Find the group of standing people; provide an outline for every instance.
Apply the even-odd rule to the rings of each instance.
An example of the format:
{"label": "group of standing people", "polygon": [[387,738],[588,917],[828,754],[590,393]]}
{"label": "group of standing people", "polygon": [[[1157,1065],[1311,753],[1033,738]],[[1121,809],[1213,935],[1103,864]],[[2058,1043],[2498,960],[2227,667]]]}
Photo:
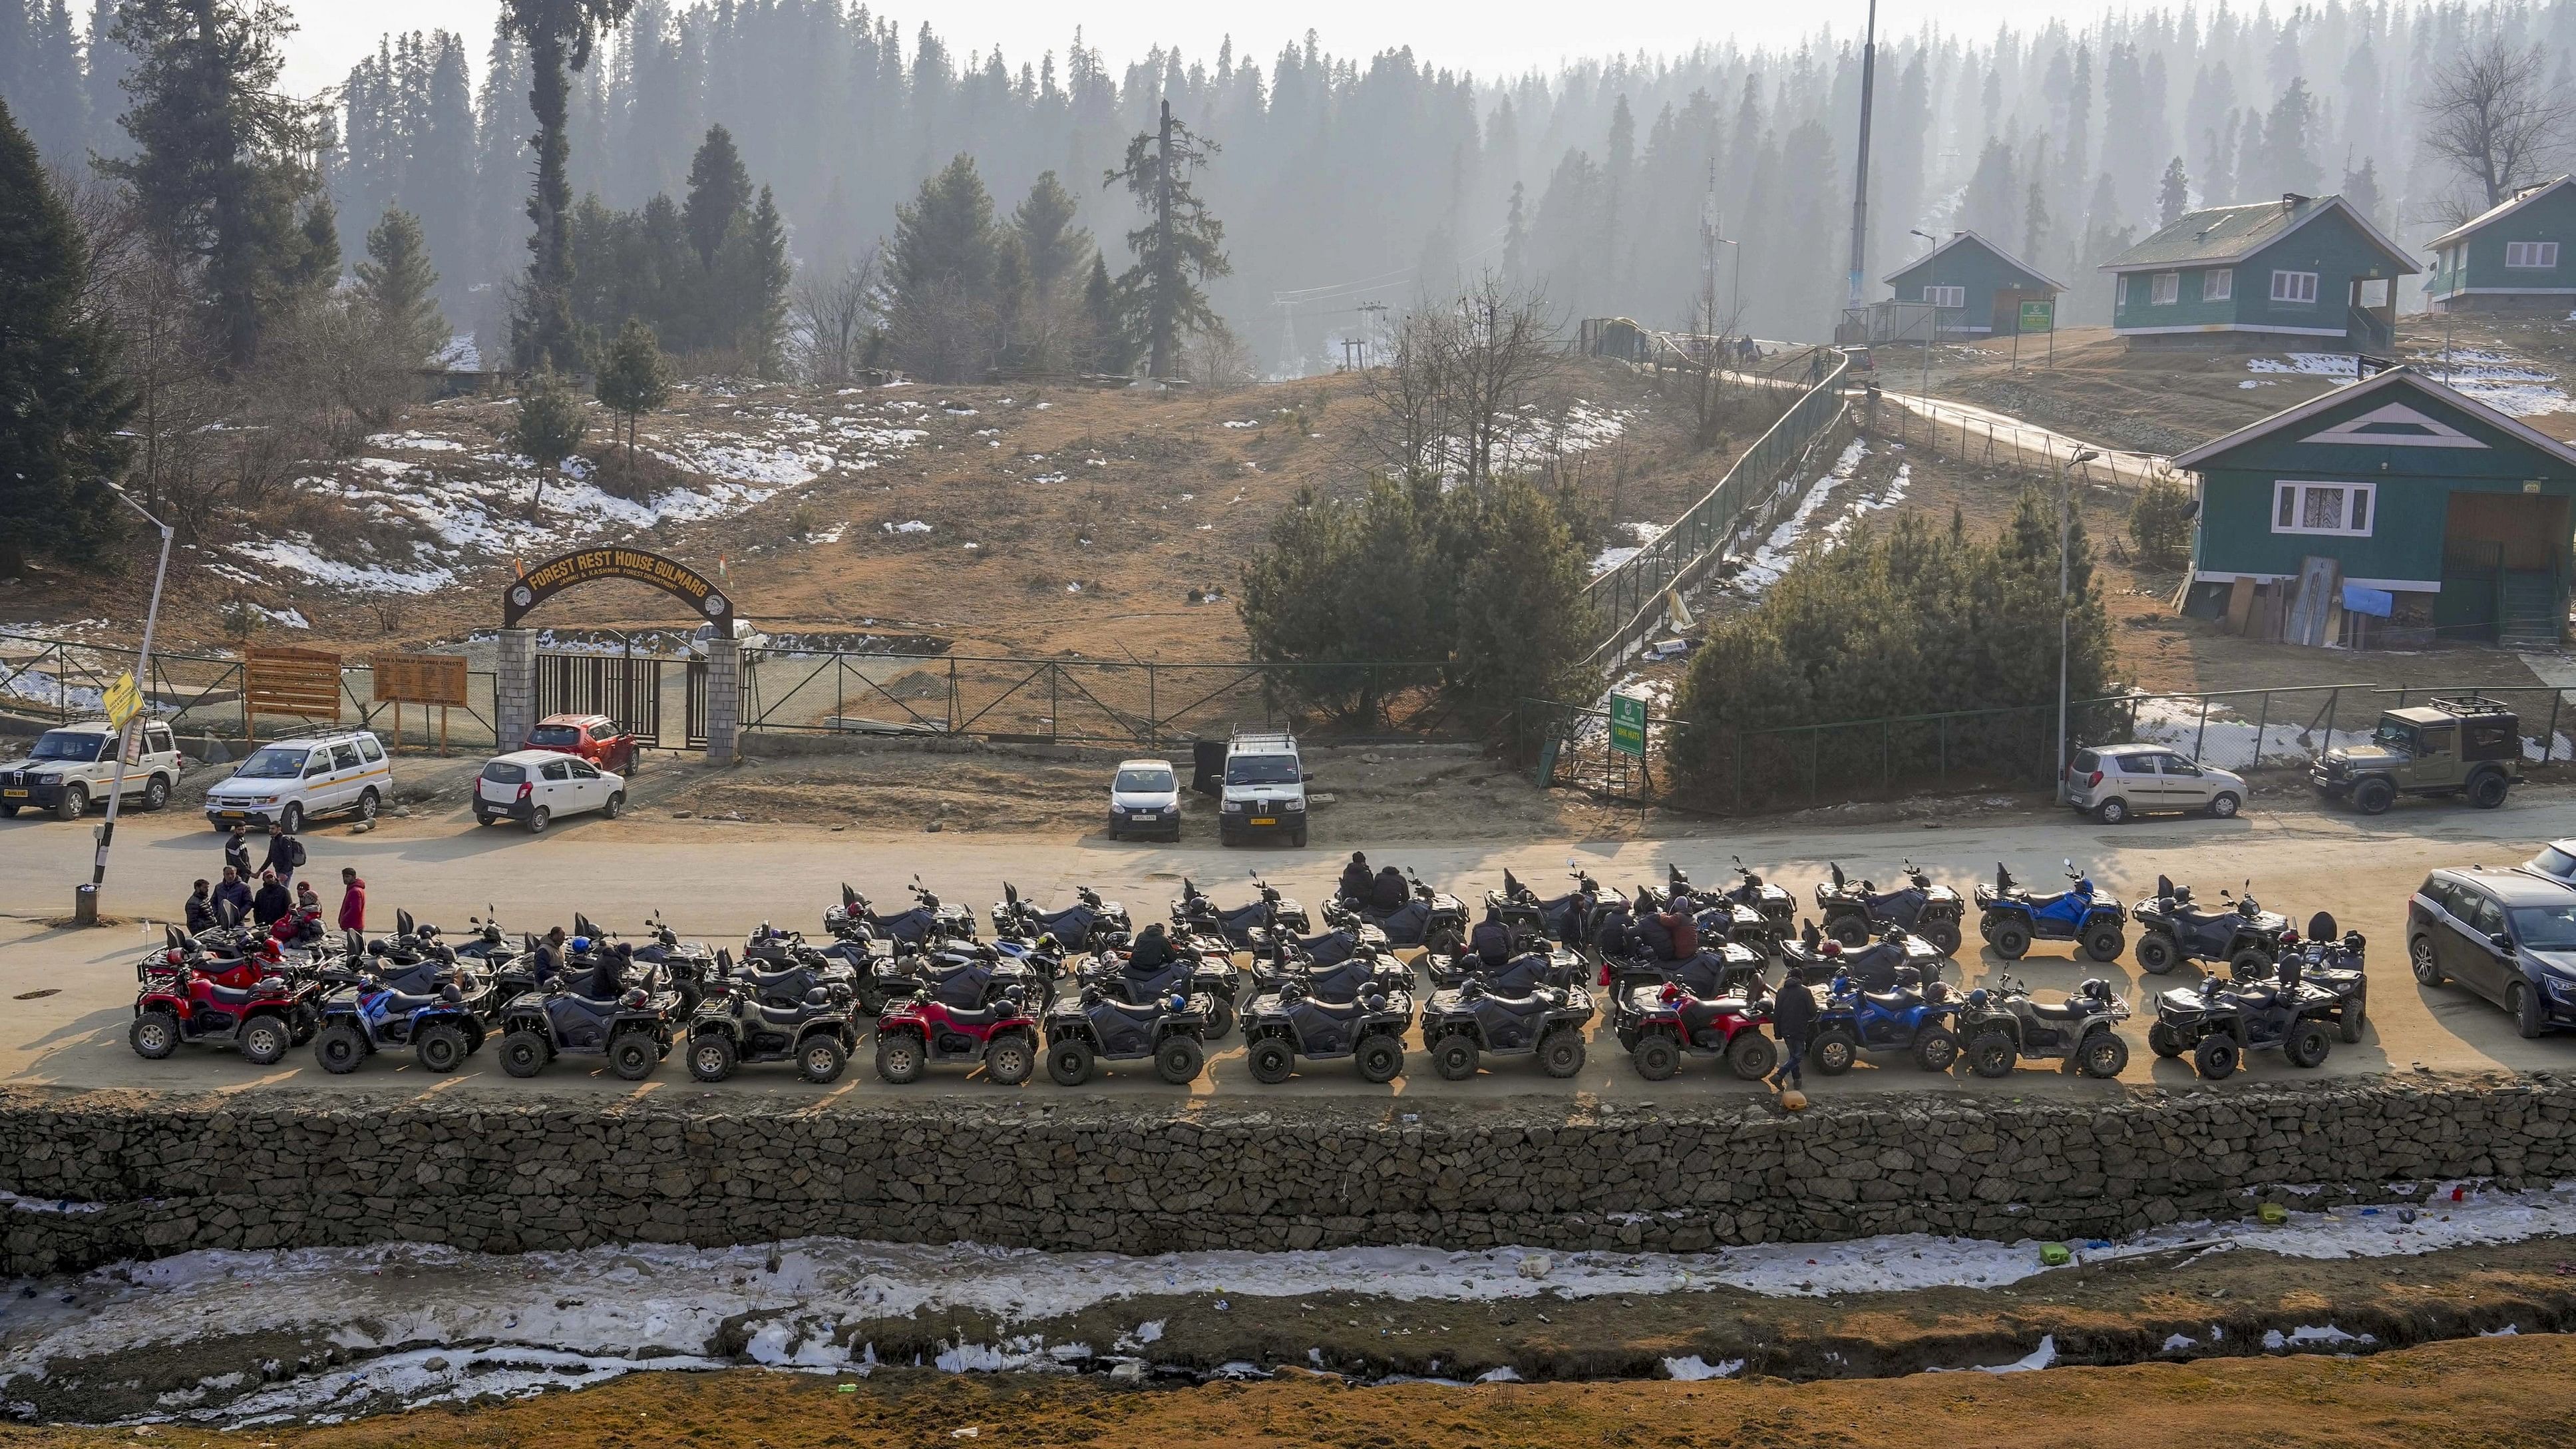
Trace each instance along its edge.
{"label": "group of standing people", "polygon": [[[319,936],[324,904],[310,879],[297,879],[310,858],[299,834],[280,827],[270,832],[265,854],[255,872],[246,827],[235,824],[224,841],[221,880],[196,879],[185,908],[186,927],[192,933],[236,926],[247,920],[278,940]],[[365,930],[366,884],[352,867],[340,870],[342,890],[336,925],[342,931]]]}

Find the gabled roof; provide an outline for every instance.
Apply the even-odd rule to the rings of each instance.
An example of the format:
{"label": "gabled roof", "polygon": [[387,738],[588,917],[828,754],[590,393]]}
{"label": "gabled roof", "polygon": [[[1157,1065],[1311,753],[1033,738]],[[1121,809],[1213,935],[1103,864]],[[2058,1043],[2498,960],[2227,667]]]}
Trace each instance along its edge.
{"label": "gabled roof", "polygon": [[[2383,371],[2370,378],[2329,392],[2204,443],[2170,459],[2175,468],[2194,468],[2211,458],[2313,418],[2329,410],[2385,392],[2414,391],[2463,412],[2576,470],[2576,448],[2535,430],[2524,423],[2414,370],[2413,366],[2401,365]],[[2365,442],[2373,440],[2359,435],[2339,433],[2328,441]]]}
{"label": "gabled roof", "polygon": [[1896,279],[1937,258],[1950,249],[1966,241],[1972,241],[2012,268],[2026,274],[2056,291],[2067,291],[2064,285],[2014,256],[1990,240],[1971,230],[1953,232],[1948,240],[1940,243],[1927,253],[1911,259],[1880,279],[1883,285],[1893,285]]}
{"label": "gabled roof", "polygon": [[2097,267],[2099,271],[2118,273],[2192,265],[2222,265],[2238,262],[2329,212],[2339,212],[2397,264],[2401,275],[2421,270],[2412,258],[2338,195],[2200,209],[2190,212]]}
{"label": "gabled roof", "polygon": [[2428,249],[2438,250],[2466,237],[2488,225],[2504,218],[2575,182],[2576,175],[2563,174],[2549,181],[2532,186],[2425,243]]}

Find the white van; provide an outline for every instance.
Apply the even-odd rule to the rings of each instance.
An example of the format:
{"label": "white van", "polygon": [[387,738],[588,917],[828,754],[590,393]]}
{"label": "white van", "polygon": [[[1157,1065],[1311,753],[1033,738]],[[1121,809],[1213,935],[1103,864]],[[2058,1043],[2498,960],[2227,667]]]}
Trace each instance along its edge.
{"label": "white van", "polygon": [[[75,820],[106,799],[113,787],[116,763],[115,732],[106,720],[73,724],[44,732],[26,757],[0,763],[0,818],[14,817],[24,808],[50,811],[63,820]],[[163,809],[185,766],[168,723],[148,720],[143,726],[140,752],[129,756],[124,783],[126,797],[148,810]]]}
{"label": "white van", "polygon": [[336,731],[274,742],[254,752],[230,777],[209,789],[203,810],[215,830],[226,831],[238,823],[298,831],[310,817],[346,812],[361,821],[373,821],[394,788],[389,755],[371,731]]}

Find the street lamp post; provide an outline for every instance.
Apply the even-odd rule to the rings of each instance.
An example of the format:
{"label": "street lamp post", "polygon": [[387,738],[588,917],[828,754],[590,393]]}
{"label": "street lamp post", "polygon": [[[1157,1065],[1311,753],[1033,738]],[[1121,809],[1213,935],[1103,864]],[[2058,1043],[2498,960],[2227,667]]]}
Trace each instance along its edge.
{"label": "street lamp post", "polygon": [[2062,805],[2069,795],[2066,770],[2068,737],[2071,564],[2071,469],[2099,457],[2097,450],[2085,449],[2073,453],[2060,468],[2060,549],[2061,579],[2056,771],[2056,799]]}
{"label": "street lamp post", "polygon": [[[160,537],[156,574],[138,654],[135,672],[136,689],[146,704],[113,740],[117,754],[104,821],[97,832],[93,874],[87,899],[93,921],[95,904],[106,874],[114,830],[119,815],[129,751],[126,745],[130,734],[145,727],[149,717],[149,659],[173,536],[172,528],[147,511],[119,486],[110,481],[107,485],[114,495],[153,525]],[[84,914],[76,901],[76,918]]]}
{"label": "street lamp post", "polygon": [[[1928,401],[1928,372],[1934,344],[1937,340],[1939,304],[1937,300],[1931,300],[1926,339],[1923,345],[1921,395]],[[1933,244],[1934,249],[1929,259],[1926,287],[1927,300],[1938,298],[1937,271],[1938,239],[1920,229],[1909,229],[1910,234]]]}

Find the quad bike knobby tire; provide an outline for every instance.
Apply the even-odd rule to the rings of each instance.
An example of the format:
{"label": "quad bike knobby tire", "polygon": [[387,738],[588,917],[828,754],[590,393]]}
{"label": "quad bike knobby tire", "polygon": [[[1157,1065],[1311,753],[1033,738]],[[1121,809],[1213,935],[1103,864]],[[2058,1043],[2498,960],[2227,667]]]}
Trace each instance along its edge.
{"label": "quad bike knobby tire", "polygon": [[1155,1053],[1154,1066],[1157,1076],[1168,1085],[1185,1086],[1196,1080],[1204,1068],[1205,1056],[1203,1047],[1195,1038],[1176,1033],[1165,1040]]}
{"label": "quad bike knobby tire", "polygon": [[2184,1054],[2186,1048],[2173,1028],[2161,1019],[2150,1024],[2148,1031],[2148,1042],[2152,1051],[2157,1057],[2167,1059],[2178,1058]]}
{"label": "quad bike knobby tire", "polygon": [[355,1072],[364,1062],[368,1053],[368,1045],[362,1032],[353,1024],[341,1021],[332,1023],[321,1030],[313,1042],[314,1055],[317,1063],[328,1073],[337,1075]]}
{"label": "quad bike knobby tire", "polygon": [[1826,936],[1840,944],[1848,951],[1867,945],[1870,939],[1869,920],[1860,914],[1847,912],[1832,919],[1825,927]]}
{"label": "quad bike knobby tire", "polygon": [[909,1032],[897,1031],[879,1035],[874,1062],[881,1079],[898,1086],[920,1081],[925,1069],[925,1049],[921,1037]]}
{"label": "quad bike knobby tire", "polygon": [[1559,1079],[1571,1078],[1580,1071],[1586,1060],[1586,1046],[1580,1031],[1570,1026],[1560,1026],[1543,1037],[1538,1046],[1538,1055],[1541,1067],[1549,1077]]}
{"label": "quad bike knobby tire", "polygon": [[1956,1034],[1944,1027],[1927,1027],[1918,1033],[1913,1044],[1913,1054],[1919,1069],[1930,1072],[1946,1072],[1957,1064],[1962,1046]]}
{"label": "quad bike knobby tire", "polygon": [[425,1071],[442,1074],[455,1071],[462,1065],[470,1050],[467,1037],[460,1028],[450,1022],[434,1022],[421,1030],[414,1042],[415,1058]]}
{"label": "quad bike knobby tire", "polygon": [[1670,1038],[1659,1033],[1642,1037],[1631,1051],[1632,1064],[1643,1080],[1660,1081],[1671,1078],[1677,1071],[1681,1055],[1677,1044]]}
{"label": "quad bike knobby tire", "polygon": [[1927,925],[1920,934],[1944,957],[1954,956],[1964,942],[1957,923],[1944,920]]}
{"label": "quad bike knobby tire", "polygon": [[1222,1039],[1235,1025],[1235,1012],[1233,1004],[1227,997],[1212,994],[1210,1009],[1204,1035],[1209,1039]]}
{"label": "quad bike knobby tire", "polygon": [[2293,1026],[2284,1044],[2284,1056],[2296,1067],[2310,1069],[2322,1066],[2330,1054],[2334,1037],[2322,1021],[2308,1019]]}
{"label": "quad bike knobby tire", "polygon": [[825,1032],[809,1036],[800,1046],[798,1056],[799,1075],[809,1084],[824,1085],[836,1080],[846,1068],[849,1052],[838,1037]]}
{"label": "quad bike knobby tire", "polygon": [[2193,1053],[2195,1065],[2201,1076],[2209,1080],[2223,1080],[2235,1073],[2240,1061],[2240,1053],[2232,1037],[2214,1034],[2203,1038]]}
{"label": "quad bike knobby tire", "polygon": [[2276,964],[2271,956],[2258,948],[2249,947],[2230,958],[2230,968],[2233,979],[2239,981],[2260,980],[2273,976]]}
{"label": "quad bike knobby tire", "polygon": [[1276,1085],[1288,1081],[1294,1070],[1294,1053],[1287,1043],[1276,1038],[1269,1038],[1253,1045],[1247,1053],[1247,1067],[1255,1080],[1266,1085]]}
{"label": "quad bike knobby tire", "polygon": [[1779,1055],[1775,1042],[1754,1030],[1746,1030],[1738,1033],[1727,1049],[1726,1057],[1730,1071],[1740,1080],[1753,1081],[1767,1077],[1777,1066]]}
{"label": "quad bike knobby tire", "polygon": [[2150,974],[2161,975],[2169,973],[2180,959],[2179,945],[2175,938],[2159,929],[2143,932],[2132,951],[2133,959],[2140,969]]}
{"label": "quad bike knobby tire", "polygon": [[730,1077],[737,1068],[738,1054],[733,1042],[719,1031],[709,1031],[690,1037],[686,1051],[687,1066],[693,1079],[705,1083],[721,1082]]}
{"label": "quad bike knobby tire", "polygon": [[1476,1075],[1479,1064],[1479,1050],[1473,1038],[1464,1032],[1455,1032],[1441,1038],[1430,1053],[1435,1071],[1443,1080],[1464,1081]]}
{"label": "quad bike knobby tire", "polygon": [[2116,923],[2107,923],[2086,933],[2080,942],[2085,954],[2097,962],[2106,963],[2116,961],[2125,947],[2125,935]]}
{"label": "quad bike knobby tire", "polygon": [[246,1061],[261,1067],[273,1065],[282,1060],[293,1044],[294,1032],[292,1024],[281,1015],[261,1014],[250,1018],[240,1027],[239,1050]]}
{"label": "quad bike knobby tire", "polygon": [[2367,1025],[2366,991],[2356,992],[2343,1009],[2339,1024],[2340,1040],[2346,1045],[2358,1044],[2363,1041]]}
{"label": "quad bike knobby tire", "polygon": [[1857,1060],[1859,1047],[1855,1038],[1838,1027],[1817,1032],[1811,1041],[1806,1059],[1826,1076],[1837,1076],[1849,1071]]}
{"label": "quad bike knobby tire", "polygon": [[1978,1076],[1993,1079],[2011,1075],[2018,1062],[2018,1050],[2010,1035],[2002,1031],[1990,1030],[1978,1033],[1968,1044],[1964,1054],[1971,1069]]}
{"label": "quad bike knobby tire", "polygon": [[520,1028],[506,1033],[500,1045],[499,1058],[506,1074],[520,1078],[532,1078],[542,1070],[550,1056],[550,1045],[542,1034],[532,1029]]}
{"label": "quad bike knobby tire", "polygon": [[179,1023],[173,1015],[165,1011],[153,1010],[138,1014],[129,1029],[129,1044],[139,1056],[152,1060],[166,1059],[174,1052],[181,1039]]}
{"label": "quad bike knobby tire", "polygon": [[1364,1039],[1355,1052],[1357,1070],[1362,1079],[1373,1084],[1384,1084],[1392,1081],[1402,1073],[1403,1051],[1400,1040],[1381,1032]]}
{"label": "quad bike knobby tire", "polygon": [[610,1044],[608,1055],[610,1066],[620,1078],[629,1081],[639,1081],[649,1076],[662,1059],[663,1052],[648,1032],[629,1030],[619,1034]]}
{"label": "quad bike knobby tire", "polygon": [[1088,1081],[1093,1069],[1094,1055],[1087,1043],[1077,1039],[1067,1039],[1056,1042],[1047,1052],[1046,1065],[1051,1080],[1062,1087],[1078,1087]]}
{"label": "quad bike knobby tire", "polygon": [[997,1085],[1016,1086],[1026,1082],[1033,1073],[1036,1065],[1033,1045],[1025,1038],[1016,1034],[995,1038],[987,1044],[983,1058],[986,1072]]}
{"label": "quad bike knobby tire", "polygon": [[2026,954],[2031,944],[2030,930],[2019,921],[2007,920],[1996,924],[1988,935],[1989,943],[1998,955],[2006,960],[2019,960]]}
{"label": "quad bike knobby tire", "polygon": [[2081,1070],[2097,1079],[2108,1080],[2117,1078],[2127,1065],[2130,1053],[2125,1041],[2105,1027],[2087,1036],[2078,1048],[2076,1060]]}

